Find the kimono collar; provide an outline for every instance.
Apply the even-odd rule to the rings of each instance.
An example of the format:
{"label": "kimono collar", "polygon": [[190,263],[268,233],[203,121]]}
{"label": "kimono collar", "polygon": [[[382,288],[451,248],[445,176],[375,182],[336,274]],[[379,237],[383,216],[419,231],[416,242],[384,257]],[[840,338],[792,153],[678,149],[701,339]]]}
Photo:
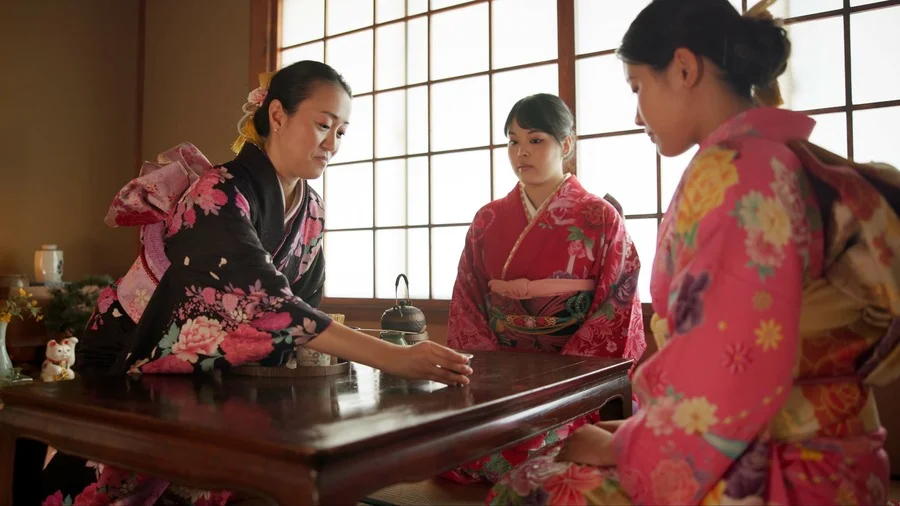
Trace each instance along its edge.
{"label": "kimono collar", "polygon": [[[274,251],[281,242],[284,235],[284,219],[285,215],[284,196],[282,188],[273,164],[266,154],[258,147],[250,143],[245,143],[240,152],[233,161],[225,165],[234,176],[239,188],[251,202],[255,212],[253,218],[254,224],[257,228],[261,242],[268,251]],[[248,190],[253,194],[247,195]]]}
{"label": "kimono collar", "polygon": [[751,109],[738,114],[722,124],[704,139],[700,145],[700,150],[729,139],[742,135],[761,137],[779,142],[787,142],[793,140],[807,140],[816,124],[815,120],[802,113],[771,107],[764,107]]}
{"label": "kimono collar", "polygon": [[520,196],[525,208],[526,215],[529,221],[533,219],[537,215],[539,210],[543,207],[543,204],[552,200],[566,181],[570,178],[571,174],[566,173],[563,179],[556,187],[540,206],[536,207],[531,201],[526,193],[524,184],[519,183],[519,188]]}

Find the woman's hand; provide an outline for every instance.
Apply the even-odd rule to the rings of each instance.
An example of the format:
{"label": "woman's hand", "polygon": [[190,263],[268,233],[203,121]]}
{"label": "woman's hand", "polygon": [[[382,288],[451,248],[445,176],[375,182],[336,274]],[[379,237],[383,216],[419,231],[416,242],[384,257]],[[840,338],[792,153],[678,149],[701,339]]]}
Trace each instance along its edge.
{"label": "woman's hand", "polygon": [[450,385],[460,384],[465,385],[469,383],[468,375],[472,374],[472,369],[467,365],[468,359],[464,356],[450,349],[430,341],[424,341],[414,345],[405,347],[398,347],[394,357],[383,367],[384,372],[412,379],[423,379],[435,381]]}
{"label": "woman's hand", "polygon": [[367,365],[391,374],[411,379],[427,379],[451,385],[470,383],[467,377],[473,370],[467,366],[468,358],[448,348],[429,341],[425,341],[412,346],[399,346],[351,329],[343,325],[333,322],[326,330],[305,345],[313,350],[337,356],[350,361]]}
{"label": "woman's hand", "polygon": [[594,425],[587,425],[580,428],[566,440],[561,451],[557,456],[557,460],[568,461],[580,464],[602,467],[610,467],[615,465],[615,456],[612,445],[613,438],[612,433]]}

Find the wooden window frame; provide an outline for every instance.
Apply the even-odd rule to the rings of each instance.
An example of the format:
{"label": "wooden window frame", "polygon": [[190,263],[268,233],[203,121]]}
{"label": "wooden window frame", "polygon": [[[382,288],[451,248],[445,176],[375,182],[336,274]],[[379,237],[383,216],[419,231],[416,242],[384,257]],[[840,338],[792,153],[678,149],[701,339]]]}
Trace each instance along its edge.
{"label": "wooden window frame", "polygon": [[[572,111],[576,111],[576,60],[612,54],[612,49],[576,55],[575,40],[575,0],[557,0],[558,59],[434,80],[430,79],[424,82],[382,90],[374,90],[357,96],[362,96],[480,76],[490,76],[495,73],[534,67],[554,62],[558,65],[559,83],[559,95]],[[851,42],[851,15],[858,13],[900,5],[900,0],[885,0],[871,4],[852,7],[849,0],[843,0],[843,8],[785,19],[786,25],[835,17],[843,18],[845,97],[844,104],[839,106],[800,111],[809,114],[845,113],[847,124],[847,157],[853,159],[853,112],[865,110],[900,106],[900,100],[893,100],[860,104],[854,103],[852,89]],[[251,33],[248,84],[250,90],[258,85],[258,74],[276,68],[279,53],[281,0],[251,0],[250,32]],[[322,306],[330,311],[352,314],[356,320],[374,321],[379,319],[382,311],[391,305],[392,300],[375,298],[324,298]],[[476,0],[466,3],[391,20],[340,34],[344,35],[423,17],[429,19],[429,38],[431,15],[483,3],[489,4],[491,0]],[[421,299],[412,302],[423,310],[430,321],[444,321],[449,307],[449,300]],[[657,213],[625,216],[630,219],[645,219],[656,218],[658,225],[664,212],[662,201],[662,176],[661,157],[656,154]],[[431,145],[426,153],[384,158],[384,160],[489,149],[503,146],[494,144],[492,136],[490,145],[443,151],[433,151]],[[641,128],[577,136],[578,140],[626,135],[640,133]],[[358,230],[370,230],[423,228],[420,226],[376,227],[372,225]],[[577,160],[573,158],[567,167],[572,173],[577,174]],[[651,304],[643,303],[645,321],[652,313]],[[756,3],[752,0],[742,0],[744,10]],[[427,228],[468,224],[429,224]],[[489,6],[488,28],[490,49],[491,11]],[[370,160],[357,160],[349,163],[375,162],[375,156]],[[489,87],[489,103],[492,107],[493,95]],[[431,100],[429,91],[429,122],[431,118]],[[491,193],[493,197],[493,177],[491,178]],[[493,156],[491,156],[492,172],[493,176]],[[429,181],[429,203],[431,189]]]}

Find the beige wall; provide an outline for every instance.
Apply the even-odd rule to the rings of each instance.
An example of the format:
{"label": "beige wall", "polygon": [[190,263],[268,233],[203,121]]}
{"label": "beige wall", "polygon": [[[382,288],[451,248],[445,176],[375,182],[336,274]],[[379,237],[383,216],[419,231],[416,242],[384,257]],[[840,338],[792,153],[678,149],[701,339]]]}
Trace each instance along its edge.
{"label": "beige wall", "polygon": [[242,115],[241,108],[246,100],[249,62],[250,0],[148,0],[146,4],[146,32],[142,151],[145,159],[153,159],[160,152],[186,140],[194,144],[214,163],[226,162],[233,156],[229,147],[237,135],[236,124]]}
{"label": "beige wall", "polygon": [[3,155],[0,165],[0,273],[20,272],[33,279],[33,251],[43,243],[55,243],[65,251],[65,279],[73,280],[90,273],[123,274],[134,258],[136,235],[132,230],[108,228],[102,221],[113,195],[135,170],[137,107],[138,2],[134,0],[82,0],[76,1],[30,0],[5,2],[0,20],[0,111],[0,145]]}
{"label": "beige wall", "polygon": [[[75,280],[89,273],[124,274],[136,252],[136,230],[107,228],[102,221],[114,193],[137,172],[137,156],[152,160],[157,153],[185,140],[195,143],[214,162],[227,161],[248,85],[250,0],[154,0],[146,1],[143,97],[139,97],[139,0],[31,0],[8,2],[0,19],[0,46],[2,53],[0,77],[0,146],[4,154],[0,168],[0,274],[18,272],[33,278],[33,251],[43,243],[55,243],[65,251],[65,280]],[[142,99],[143,115],[137,107]]]}

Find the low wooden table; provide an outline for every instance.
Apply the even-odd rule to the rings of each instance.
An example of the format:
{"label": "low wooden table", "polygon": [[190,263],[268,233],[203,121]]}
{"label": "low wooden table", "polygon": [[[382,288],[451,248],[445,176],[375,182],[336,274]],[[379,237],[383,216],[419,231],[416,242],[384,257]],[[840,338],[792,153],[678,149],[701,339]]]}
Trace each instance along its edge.
{"label": "low wooden table", "polygon": [[18,466],[18,474],[13,477],[15,440],[22,438],[43,441],[67,453],[159,476],[183,485],[217,489],[226,488],[257,494],[284,505],[319,504],[352,504],[366,494],[398,482],[420,480],[515,443],[593,411],[612,398],[622,397],[623,416],[631,415],[631,387],[626,373],[632,361],[504,352],[474,352],[472,384],[467,387],[445,387],[436,383],[406,381],[357,364],[347,375],[293,379],[250,378],[227,374],[180,376],[145,375],[96,378],[86,377],[66,382],[10,387],[0,391],[5,406],[0,411],[0,506],[13,505],[12,485],[32,482],[41,466]]}

